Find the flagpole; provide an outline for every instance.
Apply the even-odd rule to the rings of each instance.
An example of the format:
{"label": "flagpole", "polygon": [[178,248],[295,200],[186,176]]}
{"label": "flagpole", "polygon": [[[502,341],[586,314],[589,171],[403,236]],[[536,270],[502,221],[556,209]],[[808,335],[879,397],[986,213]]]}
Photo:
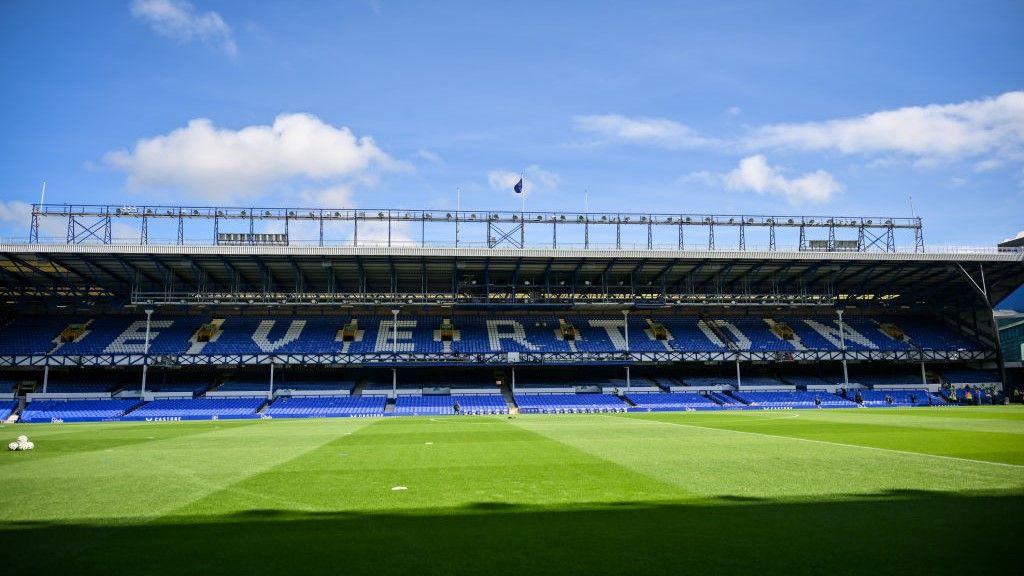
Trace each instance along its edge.
{"label": "flagpole", "polygon": [[522,205],[521,212],[521,216],[525,217],[525,207],[526,193],[527,189],[525,181],[525,170],[521,174],[521,181],[523,182],[521,198]]}
{"label": "flagpole", "polygon": [[461,210],[461,187],[457,187],[457,206],[455,220],[456,218],[455,240],[455,244],[457,248],[459,244],[459,213]]}

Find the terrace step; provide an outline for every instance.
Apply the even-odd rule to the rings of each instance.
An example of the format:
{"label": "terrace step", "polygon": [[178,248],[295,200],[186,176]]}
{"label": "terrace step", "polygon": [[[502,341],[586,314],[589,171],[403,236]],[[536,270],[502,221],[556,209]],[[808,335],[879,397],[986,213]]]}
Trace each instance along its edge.
{"label": "terrace step", "polygon": [[368,383],[367,379],[362,379],[357,382],[353,389],[351,393],[352,396],[362,396],[363,391]]}
{"label": "terrace step", "polygon": [[384,414],[390,413],[394,413],[396,406],[396,398],[388,398],[384,408]]}
{"label": "terrace step", "polygon": [[148,402],[142,401],[139,402],[127,410],[125,411],[124,415],[127,415],[136,410],[137,410],[146,404]]}
{"label": "terrace step", "polygon": [[260,414],[264,412],[272,403],[274,399],[272,398],[268,398],[256,411],[257,414]]}
{"label": "terrace step", "polygon": [[519,414],[519,409],[516,403],[513,395],[508,385],[502,380],[500,386],[501,393],[509,410],[509,414]]}

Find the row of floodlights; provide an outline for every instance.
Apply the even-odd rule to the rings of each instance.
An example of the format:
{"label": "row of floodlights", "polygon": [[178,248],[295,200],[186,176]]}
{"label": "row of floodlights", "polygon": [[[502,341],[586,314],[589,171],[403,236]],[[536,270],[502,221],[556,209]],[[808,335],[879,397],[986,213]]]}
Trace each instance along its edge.
{"label": "row of floodlights", "polygon": [[[726,221],[718,221],[714,217],[708,216],[699,221],[706,224],[754,224],[758,221],[754,218],[742,219],[730,218]],[[820,224],[843,226],[856,226],[863,223],[855,219],[846,220],[829,218]],[[497,213],[482,215],[471,213],[466,219],[471,221],[484,220],[498,221],[502,217]],[[409,212],[394,214],[381,211],[377,213],[378,219],[398,218],[403,219],[412,219],[413,215]],[[668,223],[691,224],[695,221],[690,217],[677,217],[667,216],[663,222]],[[323,213],[308,211],[308,218],[315,218],[321,216],[341,218],[343,213],[338,211]],[[131,206],[123,206],[116,209],[116,215],[130,215],[138,213],[138,208]],[[201,211],[194,209],[189,212],[166,210],[166,216],[184,215],[199,216]],[[805,224],[814,225],[819,223],[814,219],[802,220],[798,222],[792,217],[783,222],[788,225]],[[608,215],[602,215],[597,221],[603,222],[616,221],[631,222],[631,216],[610,219]],[[654,216],[640,216],[639,223],[655,223]],[[550,221],[567,221],[566,214],[550,216]],[[773,218],[767,218],[762,222],[769,225],[782,224]],[[589,218],[584,215],[577,215],[576,222],[590,222]],[[446,220],[458,219],[458,214],[446,213]],[[434,215],[430,213],[422,213],[422,219],[432,220]],[[155,215],[153,208],[145,208],[144,215]],[[295,211],[288,211],[287,217],[302,217]],[[227,216],[224,210],[216,210],[215,215],[219,217]],[[268,210],[263,212],[262,217],[271,217],[275,214]],[[248,211],[242,210],[237,214],[242,217],[250,216]],[[545,221],[545,216],[537,215],[534,220],[540,222]],[[521,216],[513,214],[510,220],[519,221]],[[893,225],[892,219],[885,219],[884,225]],[[869,226],[875,223],[870,219],[862,222]],[[361,218],[367,217],[364,211],[355,215]],[[68,213],[68,208],[64,207],[63,213]],[[255,212],[252,216],[259,217]]]}

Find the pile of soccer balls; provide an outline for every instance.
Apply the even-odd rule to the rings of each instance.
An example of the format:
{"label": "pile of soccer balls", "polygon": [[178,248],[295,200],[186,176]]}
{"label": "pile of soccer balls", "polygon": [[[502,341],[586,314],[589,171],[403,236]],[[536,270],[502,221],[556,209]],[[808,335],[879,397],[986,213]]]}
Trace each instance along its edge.
{"label": "pile of soccer balls", "polygon": [[10,451],[17,451],[34,450],[34,443],[28,440],[27,436],[22,435],[18,437],[16,442],[9,443],[8,447]]}

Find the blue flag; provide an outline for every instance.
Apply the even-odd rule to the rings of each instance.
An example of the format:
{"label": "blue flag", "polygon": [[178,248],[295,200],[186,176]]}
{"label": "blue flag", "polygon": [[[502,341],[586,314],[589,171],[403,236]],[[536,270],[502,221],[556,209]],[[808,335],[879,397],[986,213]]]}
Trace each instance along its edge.
{"label": "blue flag", "polygon": [[516,183],[514,187],[514,191],[518,194],[522,194],[523,184],[523,180],[521,177],[517,183]]}

